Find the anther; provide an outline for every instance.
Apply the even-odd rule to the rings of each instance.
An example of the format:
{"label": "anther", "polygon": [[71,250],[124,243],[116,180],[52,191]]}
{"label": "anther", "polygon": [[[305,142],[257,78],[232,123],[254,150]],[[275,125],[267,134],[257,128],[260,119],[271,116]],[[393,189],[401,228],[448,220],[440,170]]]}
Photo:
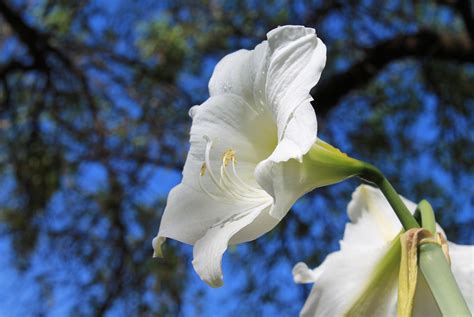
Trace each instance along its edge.
{"label": "anther", "polygon": [[225,168],[226,167],[227,167],[229,163],[230,162],[235,163],[236,161],[235,154],[237,153],[232,149],[228,149],[228,150],[224,152],[222,161]]}

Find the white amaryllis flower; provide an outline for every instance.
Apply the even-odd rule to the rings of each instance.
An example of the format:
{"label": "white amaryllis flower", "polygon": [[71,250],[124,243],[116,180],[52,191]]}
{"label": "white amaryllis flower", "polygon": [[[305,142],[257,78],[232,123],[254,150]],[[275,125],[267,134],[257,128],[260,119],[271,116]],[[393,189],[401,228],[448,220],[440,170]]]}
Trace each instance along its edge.
{"label": "white amaryllis flower", "polygon": [[[350,222],[346,226],[344,237],[340,244],[340,250],[330,254],[320,266],[311,271],[304,263],[298,263],[293,270],[294,280],[298,283],[314,283],[313,288],[301,312],[300,316],[397,316],[397,296],[400,255],[400,244],[394,242],[402,227],[386,199],[379,190],[363,184],[353,194],[353,198],[348,207]],[[464,246],[448,242],[452,271],[471,311],[474,309],[474,246]],[[442,316],[422,274],[418,274],[418,281],[415,295],[413,316]],[[408,200],[403,201],[413,213],[417,206]],[[444,235],[439,225],[436,229]]]}
{"label": "white amaryllis flower", "polygon": [[256,46],[254,50],[241,50],[226,56],[217,64],[209,84],[210,98],[200,106],[193,107],[189,112],[193,120],[190,135],[191,146],[184,166],[182,182],[170,192],[157,237],[152,241],[156,256],[161,254],[160,246],[166,237],[194,245],[194,268],[202,279],[212,286],[217,287],[222,285],[221,258],[228,245],[253,240],[272,229],[285,215],[296,200],[311,189],[339,181],[352,175],[345,169],[324,170],[315,157],[318,151],[334,154],[330,146],[321,141],[316,142],[317,122],[311,102],[310,90],[318,81],[326,61],[326,48],[313,29],[300,26],[286,26],[276,28],[267,34],[268,40]]}

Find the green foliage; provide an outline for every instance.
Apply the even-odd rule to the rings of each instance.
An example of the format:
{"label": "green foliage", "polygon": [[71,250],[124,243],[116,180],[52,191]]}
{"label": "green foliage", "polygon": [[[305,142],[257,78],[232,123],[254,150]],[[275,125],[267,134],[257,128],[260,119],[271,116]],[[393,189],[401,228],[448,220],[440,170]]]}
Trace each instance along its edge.
{"label": "green foliage", "polygon": [[186,43],[187,39],[183,29],[180,25],[172,25],[164,18],[149,22],[141,26],[143,30],[138,41],[138,47],[144,57],[153,61],[156,66],[156,72],[159,73],[161,78],[168,81],[173,82],[179,71],[183,65],[186,54],[188,54],[189,47]]}
{"label": "green foliage", "polygon": [[44,23],[49,30],[57,32],[61,34],[66,34],[69,30],[71,25],[71,21],[72,15],[71,11],[66,8],[59,6],[55,6],[54,9],[45,16]]}

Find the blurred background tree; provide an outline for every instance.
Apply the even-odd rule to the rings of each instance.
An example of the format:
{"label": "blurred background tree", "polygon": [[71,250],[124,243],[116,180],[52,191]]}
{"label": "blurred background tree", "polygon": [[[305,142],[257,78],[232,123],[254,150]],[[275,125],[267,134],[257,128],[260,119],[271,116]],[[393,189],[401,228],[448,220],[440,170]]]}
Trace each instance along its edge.
{"label": "blurred background tree", "polygon": [[0,2],[0,247],[2,254],[0,314],[11,316],[64,316],[241,315],[246,314],[292,316],[300,310],[310,287],[292,285],[291,268],[298,260],[317,266],[329,251],[336,249],[347,218],[344,210],[358,181],[350,181],[306,195],[275,230],[254,242],[232,248],[224,260],[226,287],[213,291],[198,280],[190,265],[191,247],[170,241],[165,248],[165,259],[152,260],[151,240],[157,231],[169,188],[178,183],[186,152],[189,126],[188,108],[207,99],[207,83],[216,62],[225,55],[240,48],[254,48],[274,26],[300,23],[314,28],[328,47],[328,62],[320,83],[312,91],[321,137],[352,155],[378,165],[394,183],[399,192],[413,200],[430,199],[450,240],[472,244],[474,189],[473,183],[474,131],[474,24],[472,3],[468,0],[424,1],[283,1],[188,1],[164,0],[120,1],[4,0]]}

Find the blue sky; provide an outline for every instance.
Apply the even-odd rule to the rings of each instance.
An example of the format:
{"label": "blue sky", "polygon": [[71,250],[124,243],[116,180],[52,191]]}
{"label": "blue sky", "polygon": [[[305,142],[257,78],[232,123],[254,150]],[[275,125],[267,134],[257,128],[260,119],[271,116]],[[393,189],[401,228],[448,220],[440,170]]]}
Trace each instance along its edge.
{"label": "blue sky", "polygon": [[[33,308],[39,308],[51,316],[68,316],[72,304],[81,296],[74,287],[65,282],[55,283],[55,280],[67,282],[69,271],[62,270],[62,262],[55,260],[45,261],[44,253],[47,249],[40,240],[39,251],[34,254],[32,260],[32,269],[26,272],[20,272],[13,265],[13,254],[8,237],[1,237],[0,242],[0,252],[4,255],[0,260],[0,316],[28,316]],[[225,287],[218,289],[207,287],[194,272],[190,260],[186,264],[189,272],[188,287],[184,295],[183,315],[188,316],[200,315],[204,316],[231,315],[240,305],[263,305],[265,315],[279,315],[279,308],[271,301],[255,303],[250,299],[241,296],[246,272],[242,269],[243,263],[250,263],[255,260],[249,257],[249,245],[245,244],[230,248],[224,257],[223,266],[225,278]],[[328,206],[319,193],[313,198],[304,197],[295,207],[295,215],[312,224],[307,238],[300,241],[271,241],[267,249],[289,248],[295,261],[306,261],[314,250],[327,253],[337,248],[346,221],[345,208],[350,199],[350,193],[358,184],[357,180],[334,186],[333,192],[344,191],[336,207]],[[473,182],[472,175],[467,174],[459,179],[454,179],[440,165],[437,158],[429,151],[422,155],[411,158],[404,166],[385,165],[383,161],[376,161],[384,171],[403,174],[408,183],[412,178],[423,179],[433,179],[447,190],[461,209],[456,210],[455,222],[470,224],[474,217],[472,213]],[[440,133],[433,116],[437,106],[436,100],[418,83],[416,66],[408,62],[394,63],[379,76],[379,80],[389,82],[394,74],[405,77],[405,85],[419,85],[419,95],[424,108],[423,115],[416,118],[415,123],[406,127],[416,144],[421,147],[431,147]],[[353,148],[349,141],[351,135],[370,114],[365,103],[354,99],[345,100],[321,128],[320,135],[326,137],[350,154],[364,153],[359,149]],[[271,267],[262,266],[257,260],[254,265],[257,275],[257,283],[268,280],[277,287],[275,298],[286,306],[293,316],[299,309],[310,287],[294,284],[291,275],[292,262],[275,260]],[[146,187],[136,195],[136,199],[150,205],[158,198],[164,198],[172,187],[180,182],[181,172],[163,168],[150,168],[143,172],[148,177]],[[179,82],[197,100],[204,101],[207,97],[207,82],[217,61],[215,55],[204,60],[204,65],[199,74],[184,73],[180,75]],[[85,162],[79,169],[77,180],[78,186],[85,192],[95,193],[106,185],[106,174],[100,164]],[[345,20],[336,14],[318,32],[322,38],[336,38],[342,34]],[[135,117],[140,110],[118,89],[111,87],[111,93],[121,107],[129,111],[131,117]],[[40,297],[37,278],[45,271],[52,272],[50,293]],[[122,2],[99,1],[95,2],[112,16],[123,13]],[[68,211],[67,203],[59,193],[52,201],[50,208],[56,211],[57,215],[65,215]],[[13,183],[8,175],[1,180],[0,202],[8,200]],[[165,8],[161,5],[148,13],[144,4],[143,9],[135,7],[143,19],[159,16]],[[90,20],[91,27],[100,34],[108,20],[97,16]],[[459,234],[459,243],[474,243],[472,231],[467,228]],[[123,19],[122,29],[130,25],[139,26],[132,13]],[[339,71],[349,66],[348,60],[338,59],[334,68]],[[385,122],[385,129],[394,130],[401,128],[396,121]],[[190,258],[192,253],[192,246],[183,245],[181,251]],[[123,316],[119,304],[109,314],[109,316]],[[124,41],[115,49],[125,52],[129,51],[129,44]],[[11,43],[0,53],[0,59],[11,54]],[[83,279],[87,273],[79,268],[74,279]],[[419,200],[425,197],[415,197],[412,193],[400,192],[412,200]],[[366,116],[360,116],[352,121],[343,118],[355,118],[358,111],[367,111]],[[384,38],[392,34],[386,30],[380,29],[380,37]],[[325,234],[328,230],[332,232],[332,240],[324,241]],[[53,225],[62,221],[59,217],[50,221]],[[391,98],[404,98],[393,91]],[[145,248],[151,248],[151,235]],[[361,34],[359,40],[370,41]],[[429,197],[436,206],[436,197]],[[397,154],[403,155],[403,147]],[[44,303],[43,298],[50,299]],[[369,160],[380,158],[365,158]],[[317,221],[324,218],[324,222]]]}

